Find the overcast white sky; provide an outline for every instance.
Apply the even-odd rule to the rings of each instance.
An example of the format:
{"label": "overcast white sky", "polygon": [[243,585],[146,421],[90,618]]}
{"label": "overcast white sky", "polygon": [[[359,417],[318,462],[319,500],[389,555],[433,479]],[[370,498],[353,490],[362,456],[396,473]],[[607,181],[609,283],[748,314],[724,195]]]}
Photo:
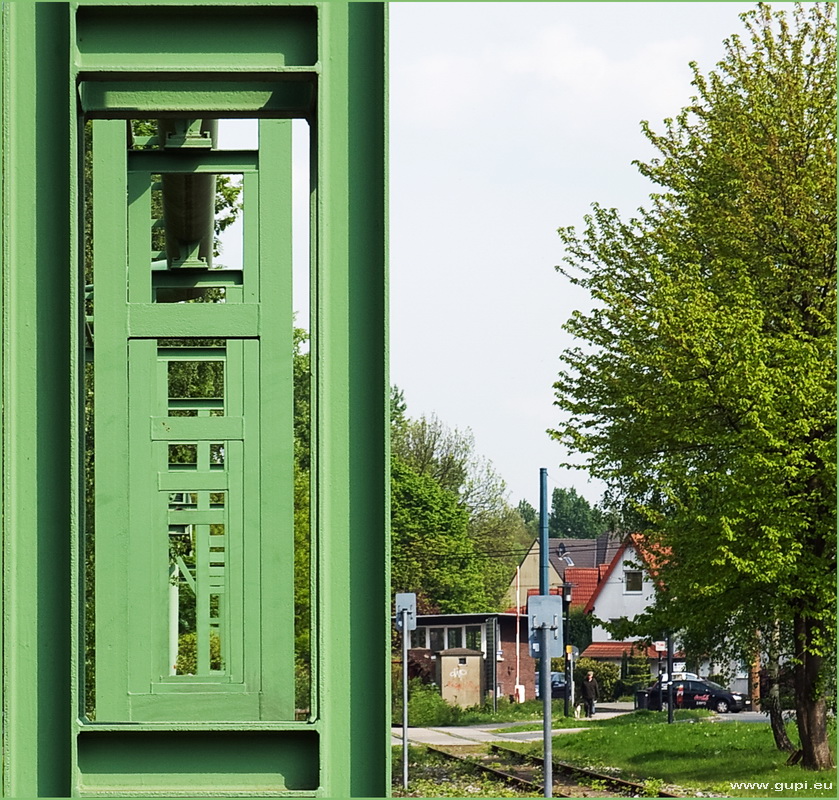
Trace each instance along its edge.
{"label": "overcast white sky", "polygon": [[[558,468],[568,455],[545,431],[558,423],[552,388],[559,368],[558,356],[571,340],[560,328],[574,309],[587,307],[587,299],[553,269],[563,256],[556,228],[581,223],[592,202],[619,208],[627,217],[646,202],[652,187],[630,162],[655,154],[640,131],[640,120],[650,120],[655,131],[691,101],[691,59],[706,73],[724,56],[723,39],[744,29],[738,15],[755,4],[735,2],[390,2],[390,254],[391,381],[404,391],[410,416],[436,414],[451,427],[473,430],[477,453],[490,460],[507,483],[513,505],[523,498],[538,508],[539,468],[549,468],[549,487],[573,487],[594,504],[604,488],[581,471]],[[295,126],[296,261],[306,269],[308,161],[305,155],[306,124]],[[256,147],[256,129],[251,121],[227,121],[228,146]],[[305,327],[307,285],[298,280],[294,297]],[[232,242],[221,255],[234,259]]]}
{"label": "overcast white sky", "polygon": [[539,467],[549,468],[550,486],[574,487],[591,502],[599,500],[603,489],[583,472],[558,469],[566,454],[545,432],[557,419],[552,387],[559,366],[558,355],[570,342],[560,327],[573,310],[587,303],[553,268],[563,257],[556,227],[580,224],[592,201],[618,208],[627,215],[645,203],[652,188],[630,163],[653,155],[638,123],[645,118],[661,131],[663,118],[676,114],[691,98],[689,61],[696,60],[705,73],[723,57],[723,38],[744,29],[737,15],[754,5],[740,2],[537,2],[391,2],[390,7],[390,180],[391,380],[405,391],[409,416],[434,413],[452,427],[473,429],[477,452],[491,460],[508,485],[512,504],[523,498],[538,507]]}

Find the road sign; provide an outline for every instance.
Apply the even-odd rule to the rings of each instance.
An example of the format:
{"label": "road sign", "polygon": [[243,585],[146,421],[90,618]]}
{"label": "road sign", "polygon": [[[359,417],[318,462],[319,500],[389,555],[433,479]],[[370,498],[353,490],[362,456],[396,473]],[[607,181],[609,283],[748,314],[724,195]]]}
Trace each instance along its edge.
{"label": "road sign", "polygon": [[403,615],[407,614],[407,631],[415,630],[417,626],[416,593],[397,593],[395,598],[396,616],[396,624],[397,630],[402,631],[403,623]]}
{"label": "road sign", "polygon": [[535,595],[528,598],[528,613],[530,633],[529,638],[530,657],[539,658],[541,654],[541,632],[544,628],[548,633],[547,642],[548,656],[552,658],[564,658],[564,648],[562,624],[562,598],[554,595]]}

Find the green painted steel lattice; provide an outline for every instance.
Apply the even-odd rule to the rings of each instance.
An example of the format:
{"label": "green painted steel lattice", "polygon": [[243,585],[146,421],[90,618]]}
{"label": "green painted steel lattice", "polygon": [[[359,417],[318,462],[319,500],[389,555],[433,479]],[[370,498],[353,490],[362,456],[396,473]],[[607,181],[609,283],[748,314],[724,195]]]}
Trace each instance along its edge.
{"label": "green painted steel lattice", "polygon": [[[216,152],[208,165],[205,151],[181,144],[153,150],[127,150],[124,120],[94,120],[92,129],[93,195],[93,292],[95,440],[109,444],[96,450],[96,722],[294,719],[293,569],[292,379],[290,354],[292,349],[290,191],[277,193],[276,186],[290,187],[291,139],[289,120],[261,120],[258,153],[243,153],[224,164],[225,152]],[[170,224],[164,253],[152,251],[152,196],[155,183],[209,177],[209,185],[174,186],[187,214],[207,194],[214,199],[214,174],[241,168],[250,159],[250,167],[240,172],[248,201],[242,270],[213,270],[207,257],[195,257],[200,242],[174,243]],[[190,594],[194,629],[173,642],[173,628]],[[194,674],[178,674],[179,642],[194,645]],[[213,639],[221,662],[211,666],[210,653]],[[177,257],[178,246],[192,255],[192,261]],[[160,302],[179,290],[180,302]],[[215,290],[215,302],[196,302]]]}
{"label": "green painted steel lattice", "polygon": [[[385,796],[389,781],[387,521],[387,382],[385,232],[385,7],[382,3],[101,0],[0,1],[0,82],[2,377],[2,796],[9,797]],[[312,557],[312,700],[304,719],[295,719],[291,256],[289,130],[291,119],[306,119],[311,137]],[[205,234],[186,233],[175,242],[153,218],[161,195],[202,196],[218,174],[242,176],[247,203],[242,270],[213,270]],[[224,152],[208,147],[213,120],[228,117],[259,119],[259,152]],[[145,149],[127,134],[131,120],[167,120],[170,147]],[[85,444],[86,392],[93,395],[94,458]],[[91,128],[92,192],[85,200],[85,128]],[[87,483],[94,491],[89,534],[85,537]],[[202,390],[184,389],[186,373],[194,373]],[[93,277],[85,280],[87,246],[92,249]],[[85,210],[92,213],[92,237],[85,239]],[[92,363],[85,360],[92,333]]]}

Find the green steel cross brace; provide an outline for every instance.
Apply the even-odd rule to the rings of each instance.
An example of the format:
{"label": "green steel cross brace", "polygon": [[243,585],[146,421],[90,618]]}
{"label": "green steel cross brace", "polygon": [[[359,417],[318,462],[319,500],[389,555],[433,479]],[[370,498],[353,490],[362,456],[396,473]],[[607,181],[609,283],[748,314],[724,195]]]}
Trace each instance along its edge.
{"label": "green steel cross brace", "polygon": [[[386,219],[386,3],[373,2],[53,1],[0,3],[0,78],[2,381],[2,797],[383,797],[389,793],[388,425]],[[291,131],[295,118],[308,125],[310,161],[311,476],[304,552],[295,528]],[[234,176],[245,200],[242,265],[228,269],[214,262],[214,221],[218,176]],[[257,149],[218,149],[219,120],[257,119]],[[310,573],[311,612],[301,613],[296,592],[303,569]],[[311,647],[300,650],[301,624]]]}

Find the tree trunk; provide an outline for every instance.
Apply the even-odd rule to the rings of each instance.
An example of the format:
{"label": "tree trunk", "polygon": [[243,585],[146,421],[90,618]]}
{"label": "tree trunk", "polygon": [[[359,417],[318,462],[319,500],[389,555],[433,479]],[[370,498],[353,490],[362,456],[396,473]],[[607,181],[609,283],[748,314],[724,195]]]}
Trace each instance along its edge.
{"label": "tree trunk", "polygon": [[810,770],[825,770],[834,768],[834,762],[830,751],[827,730],[827,709],[823,686],[820,679],[824,660],[822,656],[813,654],[814,645],[825,638],[818,621],[797,612],[794,618],[796,661],[794,674],[797,723],[802,752],[801,767]]}
{"label": "tree trunk", "polygon": [[779,688],[776,680],[770,689],[766,704],[769,714],[769,718],[776,747],[780,751],[792,753],[795,749],[787,733],[779,698]]}
{"label": "tree trunk", "polygon": [[779,675],[780,671],[779,659],[780,641],[780,623],[776,620],[770,635],[767,668],[769,683],[769,691],[766,701],[772,732],[776,746],[780,751],[793,753],[795,749],[787,733],[783,718],[780,697]]}

